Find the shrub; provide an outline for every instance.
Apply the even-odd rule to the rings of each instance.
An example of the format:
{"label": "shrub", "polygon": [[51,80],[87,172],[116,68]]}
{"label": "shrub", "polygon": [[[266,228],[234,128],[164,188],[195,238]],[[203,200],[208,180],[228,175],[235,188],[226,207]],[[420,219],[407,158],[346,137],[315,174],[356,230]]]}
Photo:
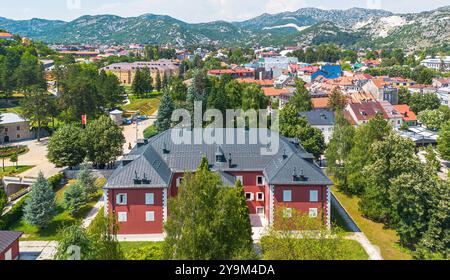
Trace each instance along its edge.
{"label": "shrub", "polygon": [[144,131],[144,138],[147,138],[145,139],[151,138],[157,135],[158,133],[157,128],[155,126],[151,126],[147,128]]}
{"label": "shrub", "polygon": [[64,174],[63,173],[59,173],[53,176],[48,178],[48,182],[50,186],[51,186],[53,190],[55,190],[60,186],[61,182],[64,178]]}
{"label": "shrub", "polygon": [[9,212],[1,217],[0,218],[0,230],[7,230],[16,222],[21,219],[23,215],[23,211],[26,200],[27,199],[23,198],[20,201],[15,204]]}
{"label": "shrub", "polygon": [[140,248],[132,249],[128,252],[126,252],[125,257],[126,260],[162,260],[163,256],[162,243],[149,243],[149,245],[144,246]]}

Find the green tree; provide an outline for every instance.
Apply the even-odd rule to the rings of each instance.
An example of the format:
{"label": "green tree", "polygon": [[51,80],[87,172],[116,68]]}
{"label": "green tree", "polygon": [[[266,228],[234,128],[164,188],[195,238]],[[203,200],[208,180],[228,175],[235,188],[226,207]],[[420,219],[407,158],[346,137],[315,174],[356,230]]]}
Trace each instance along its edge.
{"label": "green tree", "polygon": [[443,124],[447,121],[445,114],[442,111],[438,110],[426,110],[419,113],[418,118],[421,123],[425,125],[428,129],[436,131],[440,129]]}
{"label": "green tree", "polygon": [[316,159],[320,157],[324,152],[326,147],[324,137],[321,131],[317,129],[310,126],[305,118],[300,118],[297,109],[290,103],[288,103],[287,106],[280,111],[280,132],[283,136],[291,138],[297,138],[306,151],[314,155]]}
{"label": "green tree", "polygon": [[37,181],[32,187],[32,189],[27,199],[26,204],[24,207],[24,218],[27,223],[33,226],[37,226],[40,228],[45,228],[53,217],[55,212],[55,195],[51,187],[48,182],[44,177],[43,173],[41,171],[38,176]]}
{"label": "green tree", "polygon": [[433,145],[428,145],[426,149],[426,152],[425,157],[427,162],[427,166],[429,167],[432,172],[432,174],[436,174],[441,171],[441,164],[432,146]]}
{"label": "green tree", "polygon": [[[99,166],[101,168],[105,167],[105,165],[114,161],[123,154],[123,147],[125,140],[121,128],[114,123],[108,116],[103,115],[98,119],[88,124],[86,129],[83,134],[83,140],[82,142],[86,150],[87,157],[89,161],[93,162],[95,166]],[[95,138],[95,142],[91,140]]]}
{"label": "green tree", "polygon": [[19,154],[15,153],[11,155],[10,160],[11,162],[15,164],[17,170],[18,166],[18,155]]}
{"label": "green tree", "polygon": [[441,106],[441,102],[437,94],[425,93],[426,94],[418,93],[413,93],[410,98],[408,105],[410,106],[411,110],[418,114],[423,111],[428,110],[433,110],[437,109]]}
{"label": "green tree", "polygon": [[409,172],[415,172],[419,169],[421,164],[415,153],[415,144],[410,140],[402,137],[394,133],[390,133],[384,140],[376,142],[372,145],[368,153],[370,162],[363,170],[362,174],[365,184],[363,193],[359,204],[361,212],[367,217],[373,220],[388,223],[392,222],[392,212],[391,207],[393,202],[389,197],[389,193],[392,188],[391,181],[402,174]]}
{"label": "green tree", "polygon": [[242,107],[243,111],[251,109],[257,110],[262,109],[266,109],[268,105],[268,99],[264,94],[260,86],[256,84],[249,84],[244,87],[242,94]]}
{"label": "green tree", "polygon": [[77,126],[71,125],[65,125],[57,130],[55,134],[50,138],[48,146],[48,152],[47,156],[50,161],[58,167],[65,167],[67,166],[71,168],[76,166],[82,163],[86,156],[86,149],[82,139],[83,130]]}
{"label": "green tree", "polygon": [[131,88],[133,93],[138,97],[142,97],[147,93],[151,92],[153,89],[153,83],[149,68],[142,68],[144,69],[137,68],[135,72],[135,75],[132,84]]}
{"label": "green tree", "polygon": [[391,128],[388,123],[381,115],[377,115],[374,119],[370,120],[367,124],[359,127],[356,131],[354,138],[354,143],[346,161],[347,186],[346,186],[344,191],[349,194],[363,194],[365,177],[362,173],[365,166],[369,164],[370,158],[368,152],[374,142],[383,140],[390,132]]}
{"label": "green tree", "polygon": [[338,260],[347,259],[350,251],[345,245],[343,236],[340,232],[333,230],[330,234],[329,230],[320,219],[314,219],[306,215],[293,210],[291,217],[285,215],[285,209],[281,207],[275,211],[276,224],[270,228],[268,234],[262,238],[261,243],[262,252],[264,260]]}
{"label": "green tree", "polygon": [[53,99],[45,90],[33,87],[29,93],[25,95],[25,97],[21,104],[22,109],[21,114],[24,118],[29,120],[32,125],[37,125],[37,139],[39,143],[41,139],[41,130],[42,126],[48,125],[52,119],[52,111],[48,109],[53,106]]}
{"label": "green tree", "polygon": [[443,125],[440,132],[439,131],[438,146],[438,150],[440,155],[442,159],[449,161],[450,161],[450,121],[447,122],[447,123]]}
{"label": "green tree", "polygon": [[243,89],[242,84],[235,80],[233,80],[226,84],[225,89],[226,98],[227,98],[230,110],[231,109],[240,109],[242,106],[242,93]]}
{"label": "green tree", "polygon": [[209,171],[209,163],[204,157],[196,172],[186,174],[181,184],[177,198],[171,199],[169,203],[170,215],[165,227],[167,235],[164,245],[165,258],[183,260],[211,260],[239,258],[244,252],[252,251],[252,245],[248,246],[251,236],[247,225],[242,225],[243,219],[241,193],[237,194],[236,189],[224,188],[218,175]]}
{"label": "green tree", "polygon": [[8,202],[8,198],[6,193],[4,189],[2,188],[0,188],[0,217],[2,213]]}
{"label": "green tree", "polygon": [[91,169],[89,164],[85,162],[81,166],[80,170],[77,176],[77,182],[85,191],[88,195],[92,195],[97,193],[98,189],[96,184],[96,180],[92,173]]}
{"label": "green tree", "polygon": [[68,188],[64,193],[63,204],[64,202],[65,209],[69,211],[72,216],[73,216],[79,212],[82,207],[86,204],[88,197],[85,189],[77,182],[78,183],[71,184]]}
{"label": "green tree", "polygon": [[352,148],[354,144],[355,128],[348,123],[341,111],[336,111],[336,120],[332,139],[327,147],[325,155],[327,160],[328,167],[327,168],[328,173],[334,176],[334,184],[341,190],[345,192],[348,184],[347,179],[346,165],[348,157]]}
{"label": "green tree", "polygon": [[156,78],[155,86],[157,91],[160,92],[162,88],[162,83],[161,76],[159,71],[157,71]]}
{"label": "green tree", "polygon": [[347,99],[338,88],[335,88],[329,98],[328,105],[328,106],[331,110],[335,112],[338,111],[343,111],[345,107],[347,104]]}
{"label": "green tree", "polygon": [[80,260],[87,260],[91,259],[92,255],[92,243],[84,228],[78,224],[73,225],[62,228],[60,232],[61,238],[58,243],[57,252],[56,250],[55,259],[58,260],[77,260],[76,252],[73,246],[77,246],[79,249],[80,257],[79,255]]}
{"label": "green tree", "polygon": [[91,225],[88,230],[88,234],[90,239],[92,243],[92,260],[120,260],[124,259],[124,256],[117,238],[117,235],[119,227],[114,216],[110,215],[111,216],[98,215],[93,221]]}
{"label": "green tree", "polygon": [[289,101],[289,103],[293,105],[297,110],[299,112],[303,112],[312,110],[312,105],[311,96],[307,89],[305,87],[305,83],[300,79],[296,79],[295,84],[296,82],[296,89],[294,93],[294,94]]}
{"label": "green tree", "polygon": [[125,93],[123,88],[120,84],[120,82],[114,74],[105,72],[106,71],[102,70],[99,75],[97,82],[97,89],[101,99],[102,99],[101,103],[105,105],[106,108],[112,108],[121,103],[122,100]]}
{"label": "green tree", "polygon": [[172,114],[175,108],[173,100],[171,96],[167,91],[163,96],[161,100],[161,103],[158,110],[157,119],[155,125],[159,133],[163,132],[171,128],[171,122]]}

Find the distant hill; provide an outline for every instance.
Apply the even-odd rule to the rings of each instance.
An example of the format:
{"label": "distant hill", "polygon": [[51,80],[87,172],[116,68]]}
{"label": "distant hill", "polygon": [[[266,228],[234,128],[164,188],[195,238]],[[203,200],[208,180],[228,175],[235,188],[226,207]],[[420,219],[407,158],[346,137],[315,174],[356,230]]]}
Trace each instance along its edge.
{"label": "distant hill", "polygon": [[264,14],[255,18],[241,22],[231,22],[219,21],[196,24],[187,23],[168,16],[148,14],[137,17],[124,18],[111,15],[84,16],[70,22],[40,19],[22,20],[17,21],[0,17],[0,28],[25,36],[50,43],[101,43],[110,44],[143,43],[166,44],[181,46],[197,44],[214,44],[222,46],[283,45],[303,45],[323,43],[334,43],[349,47],[393,47],[412,49],[450,44],[450,5],[431,11],[408,14],[394,14],[388,11],[357,8],[345,10],[323,10],[315,8],[304,8],[294,12],[287,12],[276,14]]}

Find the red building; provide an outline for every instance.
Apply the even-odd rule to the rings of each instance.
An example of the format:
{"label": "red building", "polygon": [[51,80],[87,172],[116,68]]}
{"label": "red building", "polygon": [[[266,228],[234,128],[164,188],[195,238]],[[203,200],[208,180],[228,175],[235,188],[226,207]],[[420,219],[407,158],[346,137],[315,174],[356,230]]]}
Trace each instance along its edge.
{"label": "red building", "polygon": [[19,239],[22,235],[23,233],[22,232],[0,231],[0,261],[3,260],[17,260],[19,257]]}
{"label": "red building", "polygon": [[211,76],[215,76],[219,77],[223,75],[230,75],[233,79],[242,78],[254,78],[255,76],[255,71],[254,69],[244,68],[238,68],[234,69],[223,69],[209,70],[207,74]]}
{"label": "red building", "polygon": [[170,130],[147,140],[143,140],[127,155],[123,158],[119,166],[104,186],[106,206],[105,212],[114,214],[119,222],[119,234],[163,234],[163,226],[168,216],[167,200],[171,197],[175,197],[185,172],[196,170],[203,156],[208,158],[211,170],[219,174],[225,186],[233,187],[238,179],[243,184],[252,221],[257,221],[256,226],[272,224],[277,207],[286,207],[288,215],[294,209],[307,213],[312,217],[323,219],[325,223],[330,224],[330,187],[332,183],[314,162],[312,155],[307,153],[295,140],[275,135],[279,141],[278,150],[272,155],[263,155],[262,148],[268,148],[266,144],[255,144],[260,141],[251,141],[249,132],[244,132],[245,144],[175,144],[172,140],[172,133],[177,133],[181,130]]}

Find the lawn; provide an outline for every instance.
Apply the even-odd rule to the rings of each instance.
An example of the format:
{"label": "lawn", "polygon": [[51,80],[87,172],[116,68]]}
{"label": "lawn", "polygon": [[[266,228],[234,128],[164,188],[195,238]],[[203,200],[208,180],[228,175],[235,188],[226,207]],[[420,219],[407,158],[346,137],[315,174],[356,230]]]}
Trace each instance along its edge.
{"label": "lawn", "polygon": [[35,167],[36,166],[20,166],[20,164],[17,168],[13,166],[9,166],[4,168],[4,171],[2,167],[0,167],[0,178],[4,177],[5,176],[14,176],[24,172]]}
{"label": "lawn", "polygon": [[413,257],[409,254],[407,249],[403,248],[399,245],[399,238],[395,230],[386,228],[383,224],[374,222],[363,217],[358,207],[359,197],[350,197],[334,189],[333,192],[334,194],[346,209],[350,215],[372,243],[380,248],[383,258],[387,260],[409,260]]}
{"label": "lawn", "polygon": [[98,179],[97,182],[99,189],[97,193],[91,197],[84,207],[73,217],[71,216],[69,212],[64,209],[63,204],[63,198],[64,192],[74,180],[69,181],[67,184],[57,189],[55,194],[57,207],[56,208],[56,214],[52,220],[46,228],[42,229],[29,225],[22,219],[17,222],[9,229],[15,231],[21,231],[25,233],[20,240],[60,240],[59,232],[61,228],[81,222],[87,214],[93,207],[101,196],[103,191],[99,188],[105,183],[105,179]]}
{"label": "lawn", "polygon": [[154,94],[149,97],[150,98],[136,99],[130,99],[130,104],[124,106],[123,108],[124,110],[133,111],[140,111],[141,116],[142,115],[150,116],[152,115],[156,112],[159,107],[160,101],[160,96],[155,94]]}

